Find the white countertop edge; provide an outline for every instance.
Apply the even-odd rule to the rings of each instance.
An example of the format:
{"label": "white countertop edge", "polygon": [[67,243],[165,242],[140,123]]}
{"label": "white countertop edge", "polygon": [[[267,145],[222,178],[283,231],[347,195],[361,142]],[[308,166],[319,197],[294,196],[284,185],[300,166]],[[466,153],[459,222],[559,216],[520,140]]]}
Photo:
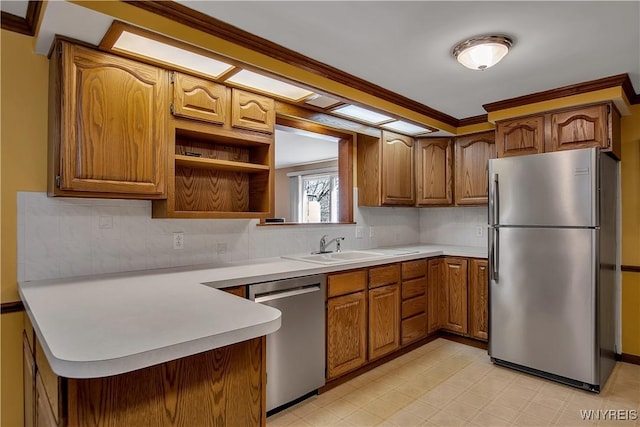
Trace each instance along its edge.
{"label": "white countertop edge", "polygon": [[182,342],[169,346],[110,360],[86,361],[68,361],[59,359],[53,356],[45,340],[41,338],[42,334],[33,318],[32,314],[25,304],[25,310],[28,314],[50,366],[54,373],[61,377],[79,379],[97,378],[122,374],[149,367],[166,362],[190,356],[270,334],[277,331],[281,325],[281,314],[272,320],[241,329],[236,329],[223,333],[187,342]]}

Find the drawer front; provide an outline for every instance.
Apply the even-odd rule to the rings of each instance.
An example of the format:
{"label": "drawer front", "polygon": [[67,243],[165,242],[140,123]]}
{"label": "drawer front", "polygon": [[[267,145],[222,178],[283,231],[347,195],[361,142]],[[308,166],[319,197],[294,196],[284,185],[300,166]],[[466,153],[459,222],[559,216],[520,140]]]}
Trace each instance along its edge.
{"label": "drawer front", "polygon": [[427,335],[427,318],[426,314],[421,314],[402,321],[401,328],[401,340],[403,345],[411,342],[421,338]]}
{"label": "drawer front", "polygon": [[367,274],[366,270],[357,270],[341,273],[328,275],[328,297],[338,296],[360,291],[366,289],[367,278]]}
{"label": "drawer front", "polygon": [[406,262],[402,263],[402,279],[404,280],[418,278],[426,275],[426,264],[427,266],[426,260],[419,260],[415,261]]}
{"label": "drawer front", "polygon": [[421,295],[425,294],[426,290],[426,278],[420,278],[418,279],[410,280],[402,282],[402,299],[405,300]]}
{"label": "drawer front", "polygon": [[421,295],[402,302],[402,318],[405,319],[414,315],[426,312],[426,295]]}
{"label": "drawer front", "polygon": [[391,284],[396,283],[400,281],[400,264],[394,264],[385,266],[370,268],[369,271],[369,288],[373,288],[377,287]]}

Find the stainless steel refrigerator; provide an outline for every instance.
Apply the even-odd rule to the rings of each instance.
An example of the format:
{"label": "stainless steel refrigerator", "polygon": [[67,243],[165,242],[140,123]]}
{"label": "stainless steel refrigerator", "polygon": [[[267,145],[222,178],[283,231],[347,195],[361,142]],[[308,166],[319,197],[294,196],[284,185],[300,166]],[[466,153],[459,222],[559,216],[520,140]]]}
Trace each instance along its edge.
{"label": "stainless steel refrigerator", "polygon": [[615,363],[615,300],[616,276],[619,269],[617,236],[618,162],[595,148],[582,149],[490,160],[488,169],[489,187],[489,355],[494,363],[545,377],[581,388],[597,392],[603,387]]}

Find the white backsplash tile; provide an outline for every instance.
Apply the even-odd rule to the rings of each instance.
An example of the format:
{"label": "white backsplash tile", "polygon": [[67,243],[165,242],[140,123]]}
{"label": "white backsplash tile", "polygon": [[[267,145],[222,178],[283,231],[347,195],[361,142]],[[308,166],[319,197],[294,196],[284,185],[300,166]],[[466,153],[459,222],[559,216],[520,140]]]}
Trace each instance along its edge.
{"label": "white backsplash tile", "polygon": [[[346,250],[425,242],[478,246],[486,246],[486,208],[354,208],[355,224],[342,225],[276,226],[257,226],[258,220],[222,219],[151,219],[151,201],[106,199],[47,198],[46,193],[18,192],[18,280],[35,280],[93,274],[179,266],[277,256],[318,250],[320,238],[326,234],[331,238],[343,236],[342,248]],[[185,249],[173,250],[173,232],[184,232]],[[477,225],[485,226],[483,238],[474,237]],[[362,239],[356,239],[355,227],[362,227]],[[226,253],[218,253],[219,244],[226,245]],[[370,228],[374,228],[374,236],[370,236]],[[353,197],[357,201],[357,189]]]}

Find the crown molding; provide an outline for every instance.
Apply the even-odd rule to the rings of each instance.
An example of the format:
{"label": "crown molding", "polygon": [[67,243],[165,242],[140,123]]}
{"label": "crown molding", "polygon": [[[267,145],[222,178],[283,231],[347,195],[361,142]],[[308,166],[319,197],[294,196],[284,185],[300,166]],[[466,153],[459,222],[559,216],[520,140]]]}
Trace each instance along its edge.
{"label": "crown molding", "polygon": [[23,34],[30,36],[34,36],[37,24],[43,5],[42,1],[29,0],[26,15],[24,18],[4,11],[1,12],[0,20],[2,29]]}

